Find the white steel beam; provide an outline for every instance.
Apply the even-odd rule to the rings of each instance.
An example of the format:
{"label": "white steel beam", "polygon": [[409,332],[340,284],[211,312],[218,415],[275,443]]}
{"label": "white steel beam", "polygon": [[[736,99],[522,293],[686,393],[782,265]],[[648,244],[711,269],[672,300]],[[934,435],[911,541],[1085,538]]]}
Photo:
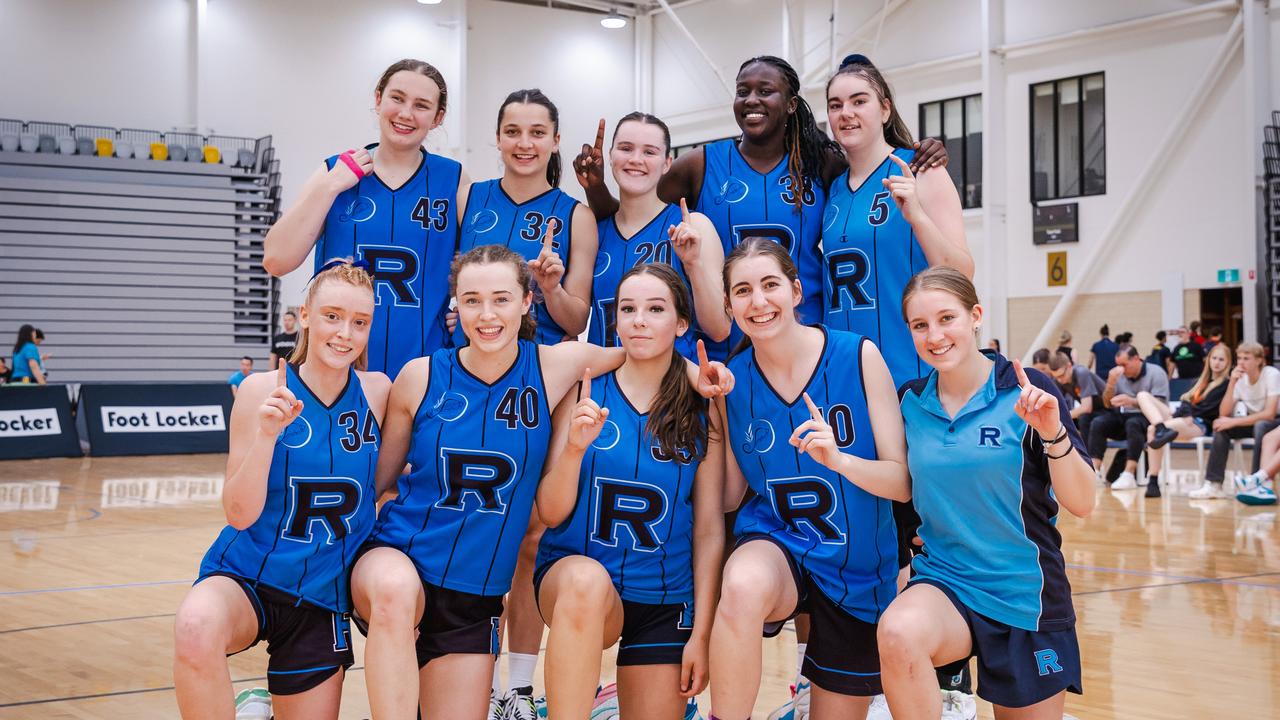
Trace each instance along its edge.
{"label": "white steel beam", "polygon": [[1221,0],[1185,9],[1137,18],[999,46],[994,51],[1009,58],[1060,49],[1108,35],[1132,31],[1168,27],[1211,19],[1220,15],[1235,12],[1239,7],[1239,0]]}
{"label": "white steel beam", "polygon": [[697,50],[707,64],[720,81],[727,94],[733,95],[734,86],[727,78],[722,71],[675,12],[668,0],[656,0],[662,7],[665,13],[682,33],[693,47]]}

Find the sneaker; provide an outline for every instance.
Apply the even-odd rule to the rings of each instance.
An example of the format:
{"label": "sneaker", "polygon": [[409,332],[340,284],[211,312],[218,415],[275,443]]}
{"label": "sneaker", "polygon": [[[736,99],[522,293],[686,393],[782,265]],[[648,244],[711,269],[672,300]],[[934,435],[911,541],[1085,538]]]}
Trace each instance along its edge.
{"label": "sneaker", "polygon": [[1162,424],[1155,429],[1153,439],[1147,443],[1148,448],[1153,449],[1159,449],[1173,440],[1179,435],[1178,431],[1167,427]]}
{"label": "sneaker", "polygon": [[618,720],[619,714],[616,683],[611,683],[597,690],[597,696],[589,720]]}
{"label": "sneaker", "polygon": [[942,691],[943,701],[941,720],[976,720],[977,715],[976,706],[976,701],[973,695],[957,691]]}
{"label": "sneaker", "polygon": [[690,698],[686,706],[684,720],[703,720],[699,710],[697,702],[695,698]]}
{"label": "sneaker", "polygon": [[1207,499],[1224,499],[1226,496],[1223,491],[1221,482],[1205,481],[1198,489],[1191,491],[1188,495],[1189,498],[1198,500]]}
{"label": "sneaker", "polygon": [[1147,498],[1157,498],[1161,497],[1161,492],[1158,479],[1153,480],[1149,479],[1146,487],[1145,496]]}
{"label": "sneaker", "polygon": [[1122,490],[1135,489],[1137,486],[1134,474],[1125,470],[1117,478],[1111,486],[1111,490]]}
{"label": "sneaker", "polygon": [[868,710],[867,716],[867,720],[892,720],[892,716],[889,709],[885,696],[881,694],[873,697]]}
{"label": "sneaker", "polygon": [[795,720],[808,720],[810,713],[811,689],[811,683],[803,676],[799,676],[797,683],[794,689],[794,698]]}
{"label": "sneaker", "polygon": [[500,695],[496,691],[491,689],[491,693],[488,717],[488,720],[506,720],[507,716],[510,694]]}
{"label": "sneaker", "polygon": [[508,703],[506,720],[537,720],[538,716],[531,685],[513,689],[508,696]]}
{"label": "sneaker", "polygon": [[792,686],[793,697],[774,710],[767,716],[767,720],[795,720],[794,692],[794,686]]}
{"label": "sneaker", "polygon": [[235,696],[236,720],[269,720],[272,716],[272,707],[270,693],[264,688],[258,687],[244,690]]}
{"label": "sneaker", "polygon": [[1238,490],[1236,495],[1236,499],[1243,503],[1250,505],[1273,505],[1277,503],[1277,499],[1272,480],[1266,480],[1252,485],[1246,489]]}
{"label": "sneaker", "polygon": [[547,703],[545,695],[540,695],[534,701],[538,718],[543,719],[548,717]]}
{"label": "sneaker", "polygon": [[[810,693],[810,683],[801,675],[798,685],[790,685],[791,698],[768,715],[767,720],[806,720],[808,716]],[[801,711],[801,703],[803,703],[803,708]]]}
{"label": "sneaker", "polygon": [[1232,484],[1236,492],[1246,492],[1264,481],[1266,478],[1258,473],[1248,475],[1241,473],[1235,475]]}

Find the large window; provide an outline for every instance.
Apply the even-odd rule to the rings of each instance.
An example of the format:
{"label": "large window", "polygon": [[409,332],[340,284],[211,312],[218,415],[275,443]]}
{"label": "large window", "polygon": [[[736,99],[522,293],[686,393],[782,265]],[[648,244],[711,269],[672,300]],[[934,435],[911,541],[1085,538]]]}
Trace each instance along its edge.
{"label": "large window", "polygon": [[1030,85],[1031,154],[1031,184],[1033,201],[1102,194],[1106,192],[1105,134],[1105,85],[1103,72]]}
{"label": "large window", "polygon": [[949,157],[947,169],[957,187],[964,209],[982,207],[982,95],[966,96],[922,104],[919,108],[920,136],[937,138],[945,144]]}

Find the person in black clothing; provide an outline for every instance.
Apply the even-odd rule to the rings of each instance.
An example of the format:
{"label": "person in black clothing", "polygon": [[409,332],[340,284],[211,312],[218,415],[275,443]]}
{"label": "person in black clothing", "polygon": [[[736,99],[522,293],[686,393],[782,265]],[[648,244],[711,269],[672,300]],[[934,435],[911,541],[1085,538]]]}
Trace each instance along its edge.
{"label": "person in black clothing", "polygon": [[297,318],[295,313],[291,310],[285,312],[282,319],[283,332],[276,334],[273,338],[270,354],[270,367],[275,368],[283,357],[288,362],[297,344]]}
{"label": "person in black clothing", "polygon": [[1233,361],[1231,349],[1221,342],[1211,350],[1200,377],[1194,386],[1180,397],[1181,402],[1176,411],[1170,411],[1169,407],[1148,393],[1138,393],[1138,404],[1148,418],[1161,418],[1148,428],[1147,455],[1148,476],[1147,497],[1159,497],[1158,479],[1163,455],[1158,450],[1173,440],[1189,440],[1210,434],[1215,420],[1220,412],[1220,406],[1229,384],[1228,380]]}
{"label": "person in black clothing", "polygon": [[1099,329],[1100,339],[1091,346],[1092,358],[1089,366],[1099,377],[1106,378],[1115,364],[1115,358],[1119,345],[1110,338],[1109,326],[1105,324]]}
{"label": "person in black clothing", "polygon": [[1184,327],[1176,331],[1179,341],[1172,350],[1172,360],[1179,378],[1190,378],[1197,377],[1203,372],[1204,364],[1204,349],[1199,341]]}
{"label": "person in black clothing", "polygon": [[1163,368],[1172,376],[1174,368],[1171,362],[1172,352],[1165,343],[1167,336],[1165,330],[1161,330],[1156,333],[1155,337],[1157,341],[1150,354],[1147,358],[1147,362],[1155,364]]}

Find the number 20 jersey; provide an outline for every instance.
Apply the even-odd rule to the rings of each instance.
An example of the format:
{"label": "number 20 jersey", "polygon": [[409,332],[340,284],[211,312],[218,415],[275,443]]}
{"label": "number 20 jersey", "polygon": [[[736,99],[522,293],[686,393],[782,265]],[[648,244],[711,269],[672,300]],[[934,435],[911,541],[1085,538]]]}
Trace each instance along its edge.
{"label": "number 20 jersey", "polygon": [[412,560],[422,578],[435,586],[478,595],[502,595],[509,590],[522,537],[527,529],[551,434],[552,427],[536,344],[520,339],[517,359],[504,375],[490,385],[475,377],[460,363],[457,349],[442,349],[431,355],[429,384],[414,419],[408,458],[412,471],[399,479],[398,496],[383,506],[374,531],[373,541],[400,549]]}
{"label": "number 20 jersey", "polygon": [[[461,169],[459,162],[422,151],[422,161],[416,172],[397,189],[389,188],[375,173],[364,177],[353,187],[340,194],[329,211],[315,249],[314,264],[316,271],[335,256],[366,260],[374,275],[375,308],[368,346],[368,369],[384,372],[393,380],[407,361],[427,355],[446,344],[445,315],[449,300],[448,273],[457,245],[456,200]],[[331,168],[341,161],[335,155],[324,162]],[[376,144],[368,147],[376,154]]]}
{"label": "number 20 jersey", "polygon": [[[727,396],[728,439],[740,470],[755,495],[740,509],[734,531],[739,537],[763,533],[779,543],[830,600],[864,622],[874,623],[896,594],[897,560],[896,532],[890,501],[874,496],[788,443],[795,428],[811,418],[802,396],[788,404],[778,395],[760,370],[751,347],[730,359],[729,367],[737,379],[735,389]],[[877,457],[868,411],[861,362],[862,335],[825,329],[824,349],[805,390],[831,426],[839,451],[869,459]]]}
{"label": "number 20 jersey", "polygon": [[379,427],[364,394],[358,375],[350,370],[346,387],[332,405],[326,407],[303,383],[292,365],[287,368],[287,387],[303,404],[303,412],[278,435],[267,480],[267,495],[259,518],[243,531],[226,525],[205,555],[199,570],[201,578],[217,572],[233,574],[248,581],[280,590],[311,604],[337,612],[349,612],[348,571],[356,553],[373,527],[375,516],[374,474],[379,446]]}

